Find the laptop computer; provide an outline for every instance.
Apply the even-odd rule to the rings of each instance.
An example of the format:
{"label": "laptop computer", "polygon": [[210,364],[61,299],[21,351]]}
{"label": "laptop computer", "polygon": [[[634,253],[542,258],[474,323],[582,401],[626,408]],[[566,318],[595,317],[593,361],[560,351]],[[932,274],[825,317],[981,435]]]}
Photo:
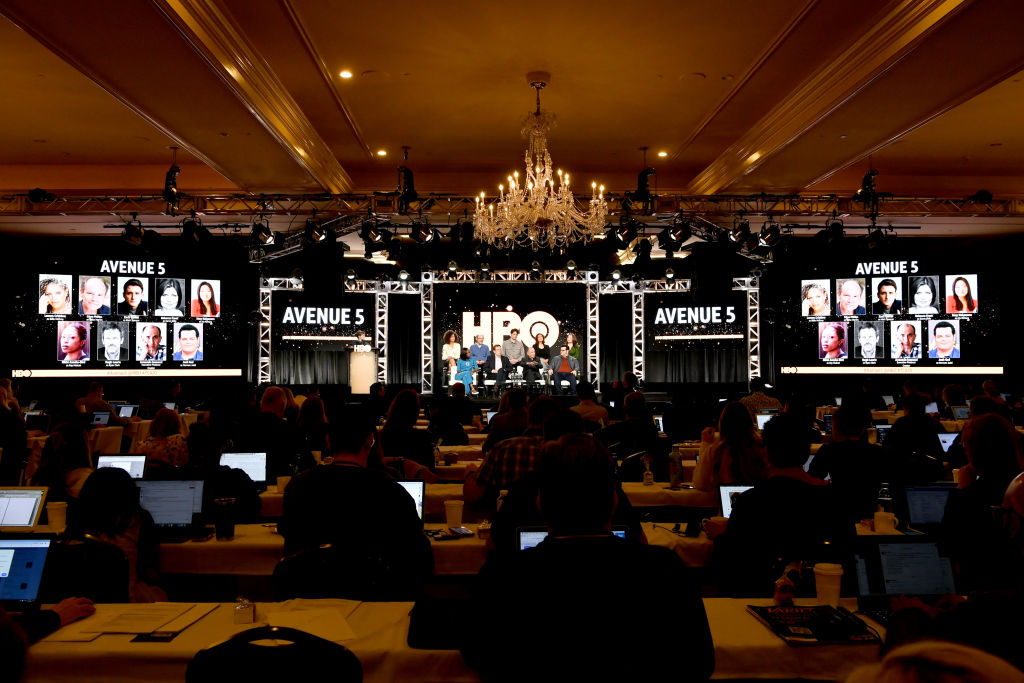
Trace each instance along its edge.
{"label": "laptop computer", "polygon": [[177,411],[177,406],[175,402],[164,402],[164,407],[169,409],[173,411]]}
{"label": "laptop computer", "polygon": [[97,456],[97,468],[112,467],[116,467],[127,471],[133,479],[143,479],[147,456],[143,454],[108,454]]}
{"label": "laptop computer", "polygon": [[938,484],[909,486],[905,487],[906,510],[904,523],[915,530],[927,532],[937,530],[941,524],[949,495],[956,488],[955,484],[936,483]]}
{"label": "laptop computer", "polygon": [[879,623],[887,625],[891,615],[891,598],[901,595],[921,597],[925,601],[956,592],[952,563],[949,557],[943,554],[938,543],[925,537],[906,536],[902,537],[866,537],[862,539],[855,557],[855,565],[858,588],[858,607],[860,611]]}
{"label": "laptop computer", "polygon": [[406,490],[413,499],[415,503],[418,516],[421,520],[423,516],[423,505],[425,486],[424,481],[405,481],[397,483]]}
{"label": "laptop computer", "polygon": [[876,428],[878,436],[878,443],[882,445],[886,445],[892,425],[890,424],[877,424]]}
{"label": "laptop computer", "polygon": [[722,512],[722,516],[727,518],[730,517],[733,504],[735,498],[744,492],[752,488],[752,485],[722,485],[720,488],[720,499]]}
{"label": "laptop computer", "polygon": [[489,423],[494,416],[497,415],[497,411],[486,411],[486,423],[490,424]]}
{"label": "laptop computer", "polygon": [[95,426],[107,426],[109,422],[111,415],[110,411],[97,411],[92,414],[92,419],[91,424]]}
{"label": "laptop computer", "polygon": [[663,415],[654,415],[653,418],[654,423],[659,433],[664,434],[664,420]]}
{"label": "laptop computer", "polygon": [[14,539],[10,538],[0,538],[0,602],[6,610],[20,612],[32,610],[38,605],[39,591],[45,565],[51,542],[49,538]]}
{"label": "laptop computer", "polygon": [[928,403],[925,407],[925,412],[929,414],[938,414],[939,410],[937,402],[933,401]]}
{"label": "laptop computer", "polygon": [[140,505],[150,513],[154,520],[157,529],[163,541],[185,540],[189,537],[195,515],[200,515],[202,511],[203,480],[143,480],[135,480],[140,492]]}
{"label": "laptop computer", "polygon": [[34,528],[38,523],[43,510],[48,488],[49,487],[0,487],[0,532],[8,533],[13,532],[27,532]]}
{"label": "laptop computer", "polygon": [[120,406],[117,410],[120,418],[128,419],[137,415],[139,406],[135,404],[125,404]]}
{"label": "laptop computer", "polygon": [[[541,543],[548,535],[548,529],[545,527],[517,527],[518,549],[523,550],[535,547]],[[626,539],[627,535],[627,527],[621,526],[612,526],[612,534],[619,538]]]}
{"label": "laptop computer", "polygon": [[834,397],[834,404],[841,407],[842,405],[842,397]]}
{"label": "laptop computer", "polygon": [[887,407],[892,405],[895,403],[893,395],[883,395],[882,398],[883,401]]}
{"label": "laptop computer", "polygon": [[959,434],[956,433],[938,433],[939,440],[944,452],[948,452],[949,449]]}
{"label": "laptop computer", "polygon": [[964,420],[969,419],[969,406],[963,405],[965,406],[951,406],[954,417],[954,419],[959,420]]}
{"label": "laptop computer", "polygon": [[825,434],[832,434],[832,427],[833,413],[827,413],[823,415],[823,420],[825,428],[824,430]]}
{"label": "laptop computer", "polygon": [[259,488],[266,488],[266,475],[267,453],[262,453],[222,453],[220,460],[220,465],[243,470],[256,485]]}
{"label": "laptop computer", "polygon": [[759,413],[755,417],[758,431],[762,431],[769,420],[776,416],[772,414]]}

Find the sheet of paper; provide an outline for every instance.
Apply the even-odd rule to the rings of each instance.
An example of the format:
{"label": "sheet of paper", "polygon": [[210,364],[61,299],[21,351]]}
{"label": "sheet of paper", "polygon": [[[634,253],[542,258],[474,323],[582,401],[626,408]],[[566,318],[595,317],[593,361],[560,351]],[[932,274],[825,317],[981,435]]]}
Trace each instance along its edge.
{"label": "sheet of paper", "polygon": [[120,606],[114,614],[105,619],[87,625],[81,630],[85,632],[112,633],[151,633],[158,630],[163,626],[195,607],[195,603],[153,603],[149,604],[134,604]]}
{"label": "sheet of paper", "polygon": [[63,627],[42,639],[40,642],[89,642],[99,637],[101,633],[93,631],[83,631],[83,628],[88,626],[88,620],[96,618],[95,615],[84,620]]}
{"label": "sheet of paper", "polygon": [[218,603],[202,603],[194,605],[184,613],[161,626],[157,631],[164,632],[177,633],[184,630],[216,609],[220,606]]}
{"label": "sheet of paper", "polygon": [[362,603],[356,600],[330,598],[318,599],[305,599],[297,598],[280,603],[275,609],[275,611],[297,611],[327,608],[335,609],[341,613],[344,618],[349,618],[359,607]]}
{"label": "sheet of paper", "polygon": [[322,608],[297,611],[285,611],[271,612],[267,614],[268,623],[272,626],[291,627],[331,641],[341,641],[354,639],[356,635],[340,610],[329,608]]}

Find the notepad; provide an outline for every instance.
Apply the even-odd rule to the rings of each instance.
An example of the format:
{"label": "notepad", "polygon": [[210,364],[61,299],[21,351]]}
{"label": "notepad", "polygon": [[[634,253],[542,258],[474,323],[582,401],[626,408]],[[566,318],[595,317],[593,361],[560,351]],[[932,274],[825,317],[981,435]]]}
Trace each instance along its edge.
{"label": "notepad", "polygon": [[318,608],[306,610],[271,612],[267,614],[268,623],[272,626],[295,628],[312,634],[330,641],[339,641],[355,639],[356,634],[345,618],[343,611],[335,608]]}

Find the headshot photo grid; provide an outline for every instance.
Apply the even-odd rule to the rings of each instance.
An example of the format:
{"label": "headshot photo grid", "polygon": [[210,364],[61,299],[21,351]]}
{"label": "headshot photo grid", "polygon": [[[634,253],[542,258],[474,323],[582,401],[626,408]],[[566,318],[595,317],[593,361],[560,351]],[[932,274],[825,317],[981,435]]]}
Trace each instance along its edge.
{"label": "headshot photo grid", "polygon": [[901,365],[931,360],[939,364],[954,363],[962,358],[962,334],[970,335],[972,316],[979,311],[978,275],[954,273],[946,275],[882,275],[802,279],[799,292],[799,316],[816,325],[818,360],[827,363],[851,363],[869,365],[881,363]]}

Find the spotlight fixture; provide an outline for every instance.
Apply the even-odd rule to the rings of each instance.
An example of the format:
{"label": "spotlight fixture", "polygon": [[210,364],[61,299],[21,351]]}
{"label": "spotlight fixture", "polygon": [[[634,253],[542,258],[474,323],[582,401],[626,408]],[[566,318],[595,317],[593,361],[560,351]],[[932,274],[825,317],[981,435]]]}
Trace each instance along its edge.
{"label": "spotlight fixture", "polygon": [[622,244],[627,245],[637,238],[638,232],[635,221],[629,219],[620,221],[620,224],[614,232],[615,236]]}
{"label": "spotlight fixture", "polygon": [[666,282],[672,282],[675,278],[675,274],[673,268],[667,268],[664,274]]}
{"label": "spotlight fixture", "polygon": [[451,260],[448,264],[448,277],[455,277],[458,268],[456,260]]}
{"label": "spotlight fixture", "polygon": [[[410,203],[418,199],[418,194],[415,189],[414,184],[414,172],[408,167],[404,165],[398,168],[399,183],[398,210],[399,214],[404,214],[408,212]],[[405,148],[407,154],[409,148]]]}
{"label": "spotlight fixture", "polygon": [[672,241],[682,244],[689,240],[692,235],[692,228],[688,221],[681,220],[674,223],[668,230],[668,234]]}
{"label": "spotlight fixture", "polygon": [[138,213],[132,213],[132,220],[125,224],[122,234],[123,239],[132,244],[138,246],[142,245],[145,232],[140,221],[137,219]]}
{"label": "spotlight fixture", "polygon": [[481,275],[485,278],[489,276],[490,272],[490,268],[489,263],[485,262],[480,264],[480,271]]}
{"label": "spotlight fixture", "polygon": [[438,232],[428,223],[415,223],[411,232],[411,236],[414,241],[424,244],[433,242]]}
{"label": "spotlight fixture", "polygon": [[309,218],[306,222],[304,230],[304,236],[307,241],[315,243],[324,241],[327,235],[326,230],[313,218]]}
{"label": "spotlight fixture", "polygon": [[531,262],[530,269],[530,275],[531,279],[541,279],[541,265],[539,261],[535,260]]}
{"label": "spotlight fixture", "polygon": [[743,243],[750,235],[750,228],[749,221],[744,219],[740,218],[734,224],[728,235],[730,240],[735,243]]}
{"label": "spotlight fixture", "polygon": [[182,239],[189,244],[197,244],[211,237],[210,233],[202,224],[199,218],[193,216],[184,220],[182,224]]}
{"label": "spotlight fixture", "polygon": [[251,234],[251,239],[265,246],[273,245],[275,241],[275,235],[271,230],[267,220],[262,218],[254,221]]}
{"label": "spotlight fixture", "polygon": [[356,272],[352,269],[347,269],[345,276],[346,280],[351,283],[355,281],[357,276],[356,277]]}
{"label": "spotlight fixture", "polygon": [[613,281],[617,282],[621,280],[622,274],[620,270],[616,269],[611,272],[611,277]]}
{"label": "spotlight fixture", "polygon": [[845,234],[843,222],[835,218],[825,224],[827,225],[815,236],[823,240],[829,245],[834,245],[839,242],[844,238]]}
{"label": "spotlight fixture", "polygon": [[56,199],[55,195],[41,188],[37,187],[28,192],[28,198],[30,202],[35,203],[53,202]]}
{"label": "spotlight fixture", "polygon": [[404,269],[399,271],[398,275],[398,279],[403,282],[409,281],[410,274]]}
{"label": "spotlight fixture", "polygon": [[566,264],[566,269],[570,277],[574,277],[577,269],[577,265],[574,260],[569,260]]}
{"label": "spotlight fixture", "polygon": [[766,247],[773,247],[781,238],[781,230],[777,224],[770,220],[763,225],[759,234],[758,241],[759,246]]}

